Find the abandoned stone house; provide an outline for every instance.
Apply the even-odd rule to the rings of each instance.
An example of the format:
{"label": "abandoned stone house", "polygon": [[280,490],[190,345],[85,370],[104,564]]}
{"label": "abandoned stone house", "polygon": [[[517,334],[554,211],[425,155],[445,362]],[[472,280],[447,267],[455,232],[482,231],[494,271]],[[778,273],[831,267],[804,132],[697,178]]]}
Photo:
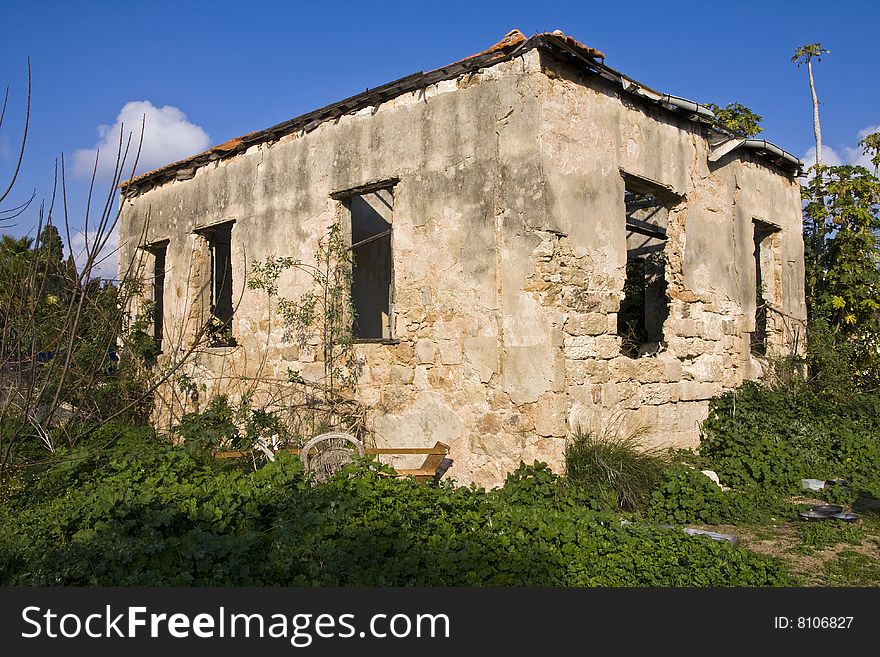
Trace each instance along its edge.
{"label": "abandoned stone house", "polygon": [[[323,376],[320,348],[286,341],[267,296],[246,286],[250,264],[275,255],[309,260],[329,227],[337,221],[354,252],[353,295],[356,347],[363,364],[356,389],[376,445],[424,447],[443,441],[455,463],[447,475],[462,483],[497,484],[523,460],[561,465],[566,439],[576,431],[643,430],[648,442],[695,446],[710,397],[763,374],[769,357],[803,350],[805,314],[798,159],[767,141],[736,137],[713,125],[713,113],[695,102],[658,92],[606,66],[602,53],[558,32],[526,37],[515,30],[490,49],[429,73],[418,73],[129,180],[122,187],[120,266],[141,262],[146,298],[154,301],[155,334],[167,360],[184,351],[208,316],[227,328],[227,341],[197,350],[181,370],[199,389],[183,396],[174,378],[158,392],[159,408],[174,416],[203,407],[213,394],[240,395],[245,382],[262,382],[269,389],[293,370],[307,380]],[[279,278],[279,295],[295,298],[310,282],[288,270]]]}

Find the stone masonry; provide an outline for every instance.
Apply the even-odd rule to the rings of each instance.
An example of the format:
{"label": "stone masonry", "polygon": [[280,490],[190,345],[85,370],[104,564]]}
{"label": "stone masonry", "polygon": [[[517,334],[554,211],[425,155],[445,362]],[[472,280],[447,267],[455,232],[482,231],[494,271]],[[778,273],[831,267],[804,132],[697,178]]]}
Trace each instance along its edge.
{"label": "stone masonry", "polygon": [[[128,181],[123,187],[120,250],[121,269],[134,262],[150,296],[152,254],[163,248],[162,357],[166,362],[184,354],[211,311],[212,278],[218,276],[211,245],[213,227],[232,224],[229,262],[234,313],[228,325],[235,344],[199,348],[179,370],[193,386],[173,378],[157,392],[157,422],[163,427],[220,393],[272,400],[291,370],[312,381],[324,374],[320,344],[286,340],[275,308],[265,294],[246,288],[251,264],[273,255],[309,260],[332,222],[351,228],[352,198],[382,190],[388,209],[391,283],[381,337],[356,345],[363,364],[357,391],[378,446],[432,446],[437,440],[450,444],[454,465],[446,475],[464,484],[496,485],[522,461],[543,460],[560,470],[565,443],[577,431],[641,431],[651,443],[696,446],[711,396],[764,375],[768,359],[803,350],[805,315],[798,160],[768,142],[742,139],[712,126],[711,113],[695,103],[656,92],[605,66],[603,54],[557,32],[527,38],[515,30],[489,50],[439,70],[412,76]],[[660,300],[628,327],[656,324],[657,335],[638,352],[627,348],[621,325],[632,259],[652,282],[636,285],[635,307],[650,295]],[[288,270],[279,278],[279,294],[295,299],[310,287],[305,276]],[[639,248],[659,259],[638,260]]]}

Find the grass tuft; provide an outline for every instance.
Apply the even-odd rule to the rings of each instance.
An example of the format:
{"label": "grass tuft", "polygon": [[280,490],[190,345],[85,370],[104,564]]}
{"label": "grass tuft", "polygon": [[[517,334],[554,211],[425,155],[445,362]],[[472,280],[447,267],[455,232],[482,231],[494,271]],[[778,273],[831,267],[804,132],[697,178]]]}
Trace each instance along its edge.
{"label": "grass tuft", "polygon": [[671,462],[671,455],[668,449],[646,446],[643,440],[644,430],[625,431],[618,425],[599,436],[578,430],[573,439],[566,447],[565,454],[566,478],[569,485],[581,487],[602,496],[613,496],[620,511],[643,512],[647,507],[654,491],[658,489]]}

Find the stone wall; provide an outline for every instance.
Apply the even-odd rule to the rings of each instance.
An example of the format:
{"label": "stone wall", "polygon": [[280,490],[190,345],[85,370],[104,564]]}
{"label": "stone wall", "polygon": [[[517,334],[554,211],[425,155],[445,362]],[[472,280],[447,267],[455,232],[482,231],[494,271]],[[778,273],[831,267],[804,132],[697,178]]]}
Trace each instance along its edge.
{"label": "stone wall", "polygon": [[[447,475],[462,483],[497,484],[521,461],[544,460],[560,468],[566,439],[575,431],[643,430],[652,442],[695,446],[710,396],[762,373],[763,361],[750,356],[748,332],[754,330],[755,296],[752,221],[778,226],[763,273],[775,311],[768,319],[768,351],[775,356],[802,345],[803,273],[799,191],[796,181],[737,150],[709,167],[709,147],[699,125],[624,95],[620,90],[532,50],[513,60],[408,94],[196,170],[192,179],[170,182],[123,201],[120,262],[147,256],[137,246],[168,240],[165,289],[165,362],[185,354],[205,314],[211,264],[200,229],[233,220],[234,347],[201,348],[178,373],[196,383],[195,391],[172,381],[159,391],[156,420],[163,428],[220,393],[284,405],[288,369],[312,381],[324,376],[320,340],[300,345],[286,340],[276,310],[263,292],[245,289],[250,264],[275,254],[309,260],[331,222],[348,220],[339,192],[393,178],[393,343],[357,345],[362,364],[358,388],[377,445],[428,446],[439,440],[451,445],[454,465]],[[616,315],[622,298],[627,245],[623,173],[660,185],[680,200],[667,212],[666,277],[670,309],[660,353],[635,359],[622,355]],[[279,280],[279,294],[295,299],[309,288],[308,278],[288,270]]]}

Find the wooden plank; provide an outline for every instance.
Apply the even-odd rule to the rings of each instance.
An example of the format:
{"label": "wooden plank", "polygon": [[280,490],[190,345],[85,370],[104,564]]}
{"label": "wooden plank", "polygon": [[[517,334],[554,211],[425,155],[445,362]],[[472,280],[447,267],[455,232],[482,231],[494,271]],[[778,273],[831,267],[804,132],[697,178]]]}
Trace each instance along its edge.
{"label": "wooden plank", "polygon": [[389,229],[372,236],[351,245],[349,249],[353,250],[367,244],[390,235],[392,234],[392,229]]}
{"label": "wooden plank", "polygon": [[368,454],[398,454],[402,455],[413,454],[420,454],[429,455],[440,454],[444,455],[448,453],[448,447],[435,447],[428,448],[366,448],[365,451]]}
{"label": "wooden plank", "polygon": [[[444,454],[448,453],[448,447],[441,448],[435,447],[430,448],[365,448],[365,454],[372,455],[389,455],[398,454],[402,455],[413,454]],[[298,454],[302,451],[298,448],[285,448],[287,449],[277,450],[295,454]]]}
{"label": "wooden plank", "polygon": [[[372,455],[397,455],[420,454],[428,455],[439,454],[448,454],[448,447],[434,447],[429,448],[365,448],[365,454]],[[283,451],[296,454],[299,454],[301,450],[298,448],[289,448],[278,451]]]}
{"label": "wooden plank", "polygon": [[426,458],[421,467],[421,469],[428,472],[435,473],[440,464],[445,457],[445,455],[437,454],[431,454]]}
{"label": "wooden plank", "polygon": [[330,197],[335,200],[344,200],[352,196],[361,195],[397,185],[401,180],[397,177],[392,177],[387,179],[366,184],[357,187],[336,191],[330,194]]}
{"label": "wooden plank", "polygon": [[[411,448],[407,447],[395,448],[366,448],[365,453],[371,455],[428,455],[429,457],[440,456],[445,456],[449,450],[448,446],[438,441],[434,447],[420,448]],[[215,458],[238,458],[250,456],[253,452],[252,451],[232,450],[219,450],[212,453]],[[284,452],[296,454],[300,454],[301,450],[298,448],[287,448],[279,450],[275,450],[275,453]]]}
{"label": "wooden plank", "polygon": [[628,218],[626,221],[626,230],[628,231],[637,233],[645,236],[665,240],[667,239],[667,234],[665,229],[651,224],[634,219]]}
{"label": "wooden plank", "polygon": [[214,458],[224,459],[229,458],[237,458],[242,457],[249,456],[254,452],[248,451],[236,451],[229,450],[225,451],[214,451],[212,454]]}
{"label": "wooden plank", "polygon": [[436,477],[440,468],[448,453],[449,447],[443,443],[438,441],[429,453],[425,460],[419,468],[415,469],[401,469],[397,470],[398,475],[405,476],[415,476],[418,480],[431,479]]}

